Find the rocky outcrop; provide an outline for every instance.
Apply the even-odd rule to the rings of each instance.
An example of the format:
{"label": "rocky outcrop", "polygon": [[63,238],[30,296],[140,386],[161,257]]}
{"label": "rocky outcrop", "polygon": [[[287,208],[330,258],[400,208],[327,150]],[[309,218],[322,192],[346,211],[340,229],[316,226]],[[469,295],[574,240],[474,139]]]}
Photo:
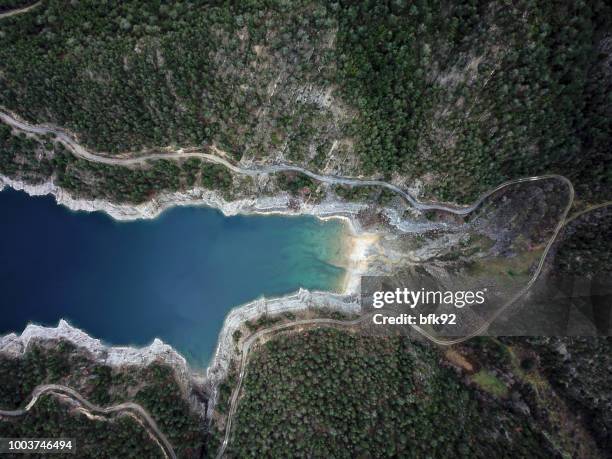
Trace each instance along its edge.
{"label": "rocky outcrop", "polygon": [[255,320],[264,315],[272,316],[287,312],[302,312],[309,309],[326,309],[351,314],[359,314],[361,307],[356,295],[345,295],[326,292],[311,292],[301,288],[296,294],[272,299],[262,298],[231,310],[225,320],[219,338],[215,354],[207,370],[207,382],[214,388],[224,377],[227,372],[230,362],[234,355],[235,345],[233,341],[233,334],[244,322]]}
{"label": "rocky outcrop", "polygon": [[0,352],[16,357],[20,356],[27,352],[31,344],[38,341],[58,340],[63,339],[69,341],[78,347],[86,350],[98,361],[103,364],[114,367],[125,365],[139,365],[146,366],[157,360],[161,360],[171,365],[175,368],[187,369],[186,360],[176,352],[173,348],[157,338],[149,345],[141,348],[114,346],[110,347],[105,345],[98,339],[93,338],[83,331],[70,325],[67,321],[61,319],[56,327],[47,327],[29,323],[20,335],[13,333],[0,337]]}

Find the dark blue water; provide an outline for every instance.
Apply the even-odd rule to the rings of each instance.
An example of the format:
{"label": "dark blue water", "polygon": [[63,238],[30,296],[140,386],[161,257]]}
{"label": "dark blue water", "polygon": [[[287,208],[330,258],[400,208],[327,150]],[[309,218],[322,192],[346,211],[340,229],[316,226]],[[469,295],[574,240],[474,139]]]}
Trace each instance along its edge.
{"label": "dark blue water", "polygon": [[295,291],[300,287],[325,290],[335,289],[344,271],[330,263],[337,256],[344,228],[339,222],[321,222],[311,217],[254,216],[225,217],[218,211],[201,207],[177,208],[164,212],[158,219],[119,223],[102,213],[73,212],[57,205],[52,197],[32,198],[21,192],[6,189],[0,195],[0,333],[22,330],[28,322],[55,326],[61,317],[108,343],[144,345],[159,337],[179,350],[193,365],[205,365],[212,355],[226,313],[233,307],[264,295],[276,296]]}

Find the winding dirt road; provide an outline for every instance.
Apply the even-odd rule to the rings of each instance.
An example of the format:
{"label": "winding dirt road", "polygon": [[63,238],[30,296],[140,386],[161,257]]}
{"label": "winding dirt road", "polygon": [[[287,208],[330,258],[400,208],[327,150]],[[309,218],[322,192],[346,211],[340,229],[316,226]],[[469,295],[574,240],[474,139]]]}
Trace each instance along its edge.
{"label": "winding dirt road", "polygon": [[249,176],[266,175],[281,172],[298,172],[318,181],[333,184],[356,186],[377,186],[389,189],[406,199],[412,206],[421,211],[434,210],[449,212],[459,215],[464,215],[468,214],[480,206],[485,199],[500,190],[514,184],[551,178],[557,178],[571,184],[565,177],[557,175],[547,175],[517,179],[506,182],[484,193],[472,205],[462,206],[421,202],[412,195],[394,184],[380,180],[376,180],[319,174],[298,166],[286,164],[279,164],[245,167],[233,163],[218,155],[196,151],[186,151],[181,149],[171,152],[146,154],[141,156],[128,158],[108,156],[89,151],[75,140],[71,134],[61,128],[50,125],[33,125],[6,111],[0,110],[0,121],[21,132],[39,135],[53,134],[58,140],[77,157],[92,162],[119,166],[142,165],[150,161],[161,160],[174,160],[192,158],[199,158],[205,161],[222,165],[235,173]]}
{"label": "winding dirt road", "polygon": [[[16,115],[0,110],[0,120],[19,131],[32,134],[41,135],[51,134],[76,156],[87,161],[124,166],[143,164],[149,161],[165,159],[182,159],[196,157],[205,161],[223,165],[235,173],[254,176],[290,171],[301,173],[321,182],[354,186],[379,186],[389,189],[406,199],[412,206],[421,211],[436,210],[452,213],[458,215],[467,215],[479,207],[488,197],[505,188],[521,183],[548,180],[558,180],[567,187],[568,199],[550,239],[545,247],[535,271],[528,283],[507,302],[483,325],[468,336],[450,340],[440,339],[418,326],[412,327],[435,343],[442,345],[456,344],[482,333],[503,311],[530,290],[540,275],[549,252],[563,227],[568,221],[567,216],[573,204],[575,195],[572,183],[565,177],[553,174],[515,179],[504,183],[484,193],[471,205],[463,206],[447,205],[436,203],[423,203],[409,193],[395,185],[384,181],[319,174],[300,167],[286,164],[280,164],[243,167],[215,154],[196,151],[185,151],[181,149],[165,153],[152,153],[137,157],[127,158],[107,156],[89,151],[82,146],[66,131],[58,127],[47,125],[33,125],[20,119]],[[231,428],[245,372],[250,348],[262,336],[293,327],[317,324],[326,325],[353,326],[368,318],[364,316],[356,320],[348,322],[330,319],[319,319],[303,320],[271,327],[255,333],[244,342],[241,351],[242,355],[240,365],[239,379],[231,398],[224,439],[217,457],[223,457],[231,435]]]}
{"label": "winding dirt road", "polygon": [[44,384],[36,387],[32,393],[31,399],[23,409],[11,410],[0,410],[0,416],[9,417],[21,417],[30,411],[41,397],[46,394],[59,394],[70,398],[81,406],[86,411],[91,414],[104,415],[110,415],[118,413],[127,412],[132,415],[136,416],[139,420],[144,421],[143,425],[158,444],[167,458],[176,459],[176,455],[172,446],[164,434],[158,427],[155,421],[144,408],[137,404],[132,402],[126,402],[108,407],[100,407],[90,402],[83,397],[76,391],[70,387],[56,384]]}
{"label": "winding dirt road", "polygon": [[1,19],[13,16],[20,14],[26,13],[31,10],[37,7],[41,4],[41,0],[31,5],[16,9],[4,12],[5,13],[0,13],[0,19]]}
{"label": "winding dirt road", "polygon": [[270,327],[256,332],[243,342],[241,353],[242,353],[238,381],[230,399],[230,407],[226,422],[224,439],[216,457],[220,459],[224,455],[230,439],[233,419],[237,406],[242,384],[246,371],[250,348],[258,340],[263,336],[283,330],[300,326],[321,325],[352,326],[357,325],[369,318],[368,314],[357,319],[350,321],[320,318],[300,320]]}

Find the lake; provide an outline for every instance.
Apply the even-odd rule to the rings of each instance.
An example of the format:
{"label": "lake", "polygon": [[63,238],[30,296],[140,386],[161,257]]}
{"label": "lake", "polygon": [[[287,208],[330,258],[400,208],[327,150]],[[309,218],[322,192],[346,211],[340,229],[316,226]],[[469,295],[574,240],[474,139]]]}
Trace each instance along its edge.
{"label": "lake", "polygon": [[346,227],[339,220],[321,221],[313,217],[297,216],[244,216],[226,217],[217,210],[203,207],[179,207],[168,210],[155,219],[119,223],[103,213],[74,212],[56,204],[53,197],[30,197],[25,193],[7,189],[0,193],[0,303],[2,307],[0,333],[21,332],[28,322],[55,326],[60,317],[109,344],[146,346],[157,336],[174,347],[196,367],[205,367],[212,356],[224,318],[231,308],[263,296],[278,296],[293,292],[302,287],[314,290],[337,290],[346,271],[338,266]]}

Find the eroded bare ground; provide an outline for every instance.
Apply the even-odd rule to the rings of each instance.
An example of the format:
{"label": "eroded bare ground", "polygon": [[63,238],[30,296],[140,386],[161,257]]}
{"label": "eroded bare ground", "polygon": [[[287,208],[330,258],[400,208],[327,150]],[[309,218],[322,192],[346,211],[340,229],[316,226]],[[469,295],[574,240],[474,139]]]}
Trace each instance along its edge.
{"label": "eroded bare ground", "polygon": [[[431,230],[413,233],[391,234],[382,237],[379,244],[382,249],[372,257],[371,271],[389,276],[387,282],[394,286],[416,290],[424,287],[432,289],[455,291],[488,289],[487,302],[480,308],[468,308],[461,311],[465,324],[460,329],[453,327],[453,336],[468,336],[477,331],[497,317],[501,311],[509,306],[507,302],[524,292],[540,271],[542,259],[556,236],[568,210],[572,193],[562,181],[552,179],[517,184],[497,192],[485,199],[477,209],[465,216],[459,216],[446,212],[436,211],[425,213],[415,224],[432,224]],[[437,309],[439,313],[453,313],[451,304],[451,310]],[[444,335],[444,330],[438,330],[437,335]]]}
{"label": "eroded bare ground", "polygon": [[561,235],[555,243],[547,260],[542,278],[538,280],[531,292],[521,302],[514,314],[508,316],[507,321],[521,326],[516,329],[516,335],[543,336],[610,336],[612,331],[612,253],[609,235],[612,230],[612,211],[610,205],[582,213],[568,221]]}

